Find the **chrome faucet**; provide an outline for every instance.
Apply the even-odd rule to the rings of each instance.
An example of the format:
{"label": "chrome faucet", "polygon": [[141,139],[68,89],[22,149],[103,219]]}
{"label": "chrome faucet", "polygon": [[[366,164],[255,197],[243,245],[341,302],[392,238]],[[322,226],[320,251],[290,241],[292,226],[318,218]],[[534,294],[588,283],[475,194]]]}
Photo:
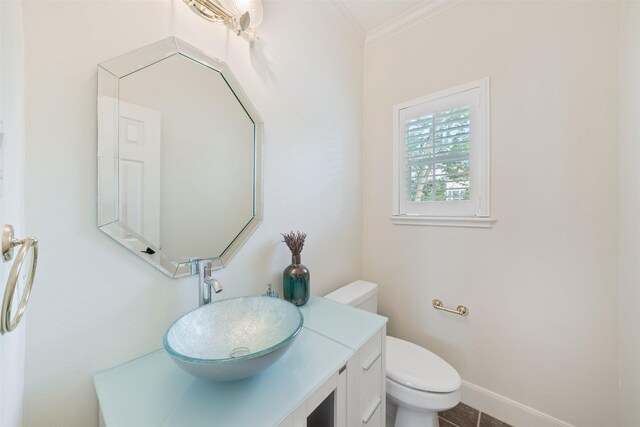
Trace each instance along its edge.
{"label": "chrome faucet", "polygon": [[212,277],[211,272],[212,265],[211,261],[201,260],[198,263],[199,285],[199,306],[211,303],[213,293],[220,293],[223,289],[221,283],[216,279]]}

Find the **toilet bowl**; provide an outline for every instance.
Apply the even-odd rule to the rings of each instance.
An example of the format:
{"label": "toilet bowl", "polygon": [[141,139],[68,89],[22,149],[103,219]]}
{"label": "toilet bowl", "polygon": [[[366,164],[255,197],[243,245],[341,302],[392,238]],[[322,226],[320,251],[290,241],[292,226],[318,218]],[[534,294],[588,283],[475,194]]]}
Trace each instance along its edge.
{"label": "toilet bowl", "polygon": [[395,427],[434,427],[438,426],[437,412],[452,408],[460,402],[461,392],[461,378],[455,369],[445,361],[433,353],[415,344],[387,335],[386,344],[387,377],[386,382],[388,398],[398,407],[395,422]]}
{"label": "toilet bowl", "polygon": [[[398,407],[394,427],[438,427],[437,412],[452,408],[460,402],[461,392],[461,379],[457,371],[443,359],[428,350],[413,343],[387,335],[386,342],[386,391],[388,400]],[[325,296],[324,298],[377,313],[377,301],[378,285],[364,281],[356,281]]]}

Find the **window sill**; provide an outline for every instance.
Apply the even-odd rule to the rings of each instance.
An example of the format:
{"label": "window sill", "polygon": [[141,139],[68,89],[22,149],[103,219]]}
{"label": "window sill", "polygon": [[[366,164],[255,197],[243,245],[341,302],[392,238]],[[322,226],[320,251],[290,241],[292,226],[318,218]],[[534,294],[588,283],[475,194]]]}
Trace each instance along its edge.
{"label": "window sill", "polygon": [[438,226],[451,227],[492,228],[497,219],[488,217],[438,217],[428,216],[406,215],[393,215],[391,218],[392,223],[398,225]]}

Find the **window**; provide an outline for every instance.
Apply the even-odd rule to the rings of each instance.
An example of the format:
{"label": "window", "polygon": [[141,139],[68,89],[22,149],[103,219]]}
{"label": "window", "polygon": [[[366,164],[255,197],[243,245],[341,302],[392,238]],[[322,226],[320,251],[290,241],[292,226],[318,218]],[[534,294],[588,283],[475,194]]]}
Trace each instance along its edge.
{"label": "window", "polygon": [[394,203],[393,222],[400,223],[435,225],[454,225],[484,227],[491,226],[493,221],[489,215],[489,79],[487,78],[394,106]]}

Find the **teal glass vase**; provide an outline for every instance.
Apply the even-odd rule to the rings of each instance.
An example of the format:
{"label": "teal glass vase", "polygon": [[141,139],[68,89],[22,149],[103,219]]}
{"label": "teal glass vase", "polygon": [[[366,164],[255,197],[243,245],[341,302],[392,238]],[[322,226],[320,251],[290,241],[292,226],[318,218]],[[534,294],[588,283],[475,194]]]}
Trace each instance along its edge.
{"label": "teal glass vase", "polygon": [[287,267],[286,268],[283,273],[283,298],[297,306],[302,306],[308,302],[310,295],[310,276],[308,268],[300,263],[300,255],[292,255],[292,264]]}

